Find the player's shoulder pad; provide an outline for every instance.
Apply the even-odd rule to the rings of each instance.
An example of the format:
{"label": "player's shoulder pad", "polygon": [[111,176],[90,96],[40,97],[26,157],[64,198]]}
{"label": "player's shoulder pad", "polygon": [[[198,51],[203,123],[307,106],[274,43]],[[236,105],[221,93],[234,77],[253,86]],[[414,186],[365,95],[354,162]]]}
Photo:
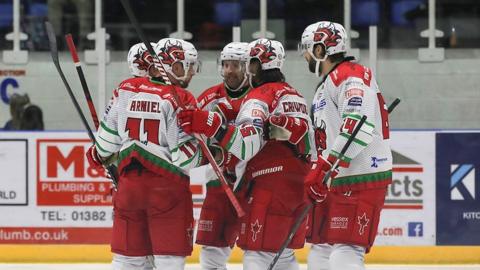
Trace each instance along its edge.
{"label": "player's shoulder pad", "polygon": [[372,73],[370,69],[362,65],[348,61],[345,61],[338,66],[334,71],[329,74],[329,76],[336,87],[337,87],[344,82],[352,78],[357,78],[362,79],[365,85],[370,86],[372,78]]}
{"label": "player's shoulder pad", "polygon": [[145,82],[148,81],[148,78],[144,77],[131,77],[133,78],[129,78],[123,81],[119,84],[118,89],[122,89],[127,90],[134,91],[140,84]]}
{"label": "player's shoulder pad", "polygon": [[302,95],[295,89],[285,82],[275,82],[273,83],[267,83],[260,86],[251,90],[246,96],[246,100],[252,99],[256,99],[264,102],[269,105],[269,110],[272,111],[277,107],[279,100],[283,97],[287,95],[293,95],[302,97]]}
{"label": "player's shoulder pad", "polygon": [[213,100],[215,100],[221,98],[224,94],[224,85],[225,84],[222,83],[215,85],[205,90],[199,95],[197,99],[198,101],[198,105],[201,110],[204,106],[208,104]]}
{"label": "player's shoulder pad", "polygon": [[177,94],[179,99],[183,106],[184,106],[188,109],[195,108],[197,107],[197,101],[192,93],[188,90],[178,86],[173,86],[172,89],[172,91],[176,91]]}

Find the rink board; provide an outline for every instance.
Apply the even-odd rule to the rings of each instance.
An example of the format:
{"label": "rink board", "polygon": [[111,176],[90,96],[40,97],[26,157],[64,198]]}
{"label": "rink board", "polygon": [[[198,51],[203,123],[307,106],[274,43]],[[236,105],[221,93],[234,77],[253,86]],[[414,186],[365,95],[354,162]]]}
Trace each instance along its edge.
{"label": "rink board", "polygon": [[[401,247],[387,246],[377,246],[366,256],[366,263],[391,264],[480,264],[480,247],[452,246],[405,246]],[[0,263],[28,263],[32,262],[39,263],[72,262],[107,262],[111,261],[110,247],[106,245],[0,245]],[[233,251],[229,263],[241,263],[243,251],[236,247]],[[307,247],[296,251],[297,260],[305,264],[309,248]],[[196,245],[192,256],[188,257],[188,263],[198,263],[200,246]]]}
{"label": "rink board", "polygon": [[[84,132],[0,132],[0,139],[0,261],[31,262],[54,261],[77,262],[106,262],[110,257],[108,246],[110,239],[112,220],[111,198],[108,179],[90,170],[84,154],[90,143]],[[476,131],[394,131],[391,135],[393,158],[393,183],[389,187],[374,249],[367,257],[370,263],[398,262],[425,263],[431,262],[450,263],[480,263],[480,184],[478,180],[480,171],[480,133]],[[196,217],[205,196],[205,185],[192,185],[192,190]],[[242,253],[235,251],[231,262],[240,262]],[[307,249],[298,252],[299,260],[305,260]],[[198,261],[198,247],[190,259],[192,263]],[[372,157],[372,160],[382,160],[382,157]]]}

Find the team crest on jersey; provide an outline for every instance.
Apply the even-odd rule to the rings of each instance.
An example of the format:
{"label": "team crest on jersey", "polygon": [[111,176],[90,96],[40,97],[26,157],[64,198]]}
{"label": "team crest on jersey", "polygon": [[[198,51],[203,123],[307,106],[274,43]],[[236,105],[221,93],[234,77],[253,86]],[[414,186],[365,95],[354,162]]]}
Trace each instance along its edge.
{"label": "team crest on jersey", "polygon": [[318,42],[323,41],[323,42],[327,48],[336,46],[341,39],[341,35],[340,37],[339,32],[334,26],[332,22],[326,27],[322,24],[320,24],[316,31],[315,30],[313,38],[314,42]]}
{"label": "team crest on jersey", "polygon": [[177,42],[173,43],[169,40],[165,43],[164,47],[160,49],[161,51],[158,55],[161,59],[162,63],[166,64],[171,66],[174,62],[182,60],[185,60],[185,53],[180,41],[175,41]]}
{"label": "team crest on jersey", "polygon": [[153,62],[152,61],[152,57],[148,51],[144,51],[143,54],[139,48],[138,53],[134,55],[135,59],[132,63],[137,64],[137,68],[140,70],[148,71],[149,63]]}
{"label": "team crest on jersey", "polygon": [[274,51],[274,49],[271,44],[270,40],[265,41],[258,41],[252,49],[251,47],[250,53],[250,57],[256,57],[260,60],[261,64],[270,62],[271,61],[275,59],[277,55]]}

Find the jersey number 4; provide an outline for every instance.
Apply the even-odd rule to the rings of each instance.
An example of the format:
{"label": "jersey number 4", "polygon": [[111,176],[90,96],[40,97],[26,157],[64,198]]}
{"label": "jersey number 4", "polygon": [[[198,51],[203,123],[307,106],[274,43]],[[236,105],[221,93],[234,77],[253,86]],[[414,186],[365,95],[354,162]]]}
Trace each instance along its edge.
{"label": "jersey number 4", "polygon": [[159,145],[159,136],[160,120],[156,119],[145,119],[128,117],[130,118],[127,118],[125,130],[129,132],[129,138],[140,141],[140,128],[143,119],[143,129],[147,136],[147,140],[155,144]]}

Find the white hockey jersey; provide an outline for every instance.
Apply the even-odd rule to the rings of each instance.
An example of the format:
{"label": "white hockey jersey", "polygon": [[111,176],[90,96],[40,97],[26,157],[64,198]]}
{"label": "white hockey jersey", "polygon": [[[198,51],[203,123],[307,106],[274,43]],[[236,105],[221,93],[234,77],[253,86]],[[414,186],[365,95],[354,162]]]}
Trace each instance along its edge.
{"label": "white hockey jersey", "polygon": [[171,177],[186,177],[190,168],[198,166],[202,158],[200,149],[193,137],[183,132],[177,124],[177,113],[180,108],[171,91],[176,91],[180,100],[188,107],[196,107],[196,101],[192,94],[180,87],[170,86],[151,81],[147,78],[132,78],[121,83],[115,91],[111,101],[107,108],[96,137],[96,144],[99,155],[107,157],[119,151],[119,170],[128,165],[133,158],[137,159],[144,167],[154,172]]}
{"label": "white hockey jersey", "polygon": [[389,143],[389,126],[387,109],[375,79],[372,75],[371,70],[361,65],[347,61],[336,66],[324,79],[317,89],[313,99],[311,111],[313,118],[317,151],[326,158],[330,155],[337,157],[362,116],[367,115],[366,121],[345,154],[341,159],[339,173],[333,180],[331,184],[332,190],[345,191],[384,187],[391,183],[392,173],[392,156]]}

